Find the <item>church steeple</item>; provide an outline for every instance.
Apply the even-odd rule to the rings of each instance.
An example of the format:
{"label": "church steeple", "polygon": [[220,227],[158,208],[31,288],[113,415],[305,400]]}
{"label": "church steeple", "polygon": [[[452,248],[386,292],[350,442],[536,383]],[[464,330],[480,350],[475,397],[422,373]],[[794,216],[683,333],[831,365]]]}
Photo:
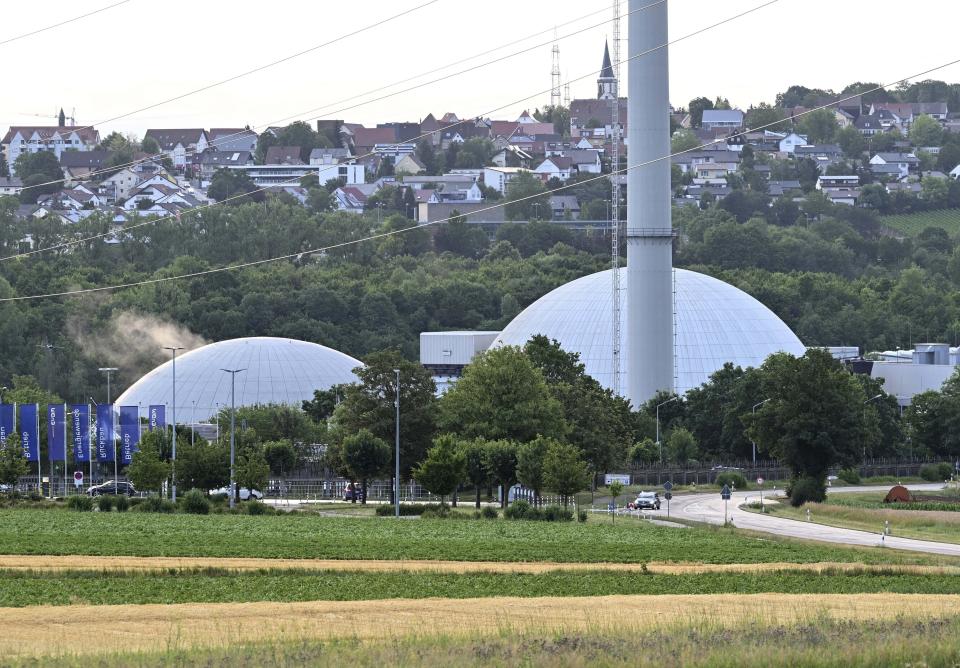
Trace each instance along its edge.
{"label": "church steeple", "polygon": [[605,46],[602,69],[598,82],[598,99],[613,99],[616,87],[616,78],[614,74],[609,48],[608,41]]}
{"label": "church steeple", "polygon": [[59,113],[58,118],[59,127],[65,127],[66,125],[66,119],[64,110],[61,108]]}

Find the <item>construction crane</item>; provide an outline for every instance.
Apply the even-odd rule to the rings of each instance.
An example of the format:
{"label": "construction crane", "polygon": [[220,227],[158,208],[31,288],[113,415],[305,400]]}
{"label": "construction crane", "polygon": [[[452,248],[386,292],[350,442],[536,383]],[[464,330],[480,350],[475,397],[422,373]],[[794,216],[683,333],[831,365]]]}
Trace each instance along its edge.
{"label": "construction crane", "polygon": [[[52,118],[58,121],[58,127],[76,127],[75,108],[72,111],[70,116],[66,116],[62,107],[58,112],[52,115],[23,112],[17,115],[48,119]],[[69,126],[65,124],[69,121]],[[62,118],[63,123],[60,122]]]}

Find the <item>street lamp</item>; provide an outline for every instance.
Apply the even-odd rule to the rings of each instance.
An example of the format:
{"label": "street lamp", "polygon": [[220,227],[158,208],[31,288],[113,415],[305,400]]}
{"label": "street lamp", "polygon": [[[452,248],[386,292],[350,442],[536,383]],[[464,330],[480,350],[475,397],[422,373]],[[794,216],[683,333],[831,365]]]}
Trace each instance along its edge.
{"label": "street lamp", "polygon": [[676,401],[680,398],[675,396],[670,399],[658,405],[656,409],[656,439],[659,450],[659,455],[661,466],[663,463],[663,458],[662,445],[660,437],[660,425],[659,412],[661,407]]}
{"label": "street lamp", "polygon": [[395,426],[395,483],[394,487],[395,505],[395,517],[400,518],[400,369],[394,369],[396,379],[395,390],[395,407],[396,411]]}
{"label": "street lamp", "polygon": [[108,367],[97,369],[101,372],[106,373],[107,381],[107,404],[110,408],[111,426],[111,432],[113,448],[114,476],[114,490],[119,493],[117,486],[118,478],[118,470],[116,446],[115,432],[113,428],[113,418],[114,414],[111,399],[111,374],[119,370],[118,368]]}
{"label": "street lamp", "polygon": [[[866,422],[866,406],[870,403],[879,399],[882,399],[885,395],[881,393],[875,396],[870,398],[863,402],[863,406],[862,410],[864,426]],[[863,461],[866,462],[866,437],[864,434],[862,447],[863,449]]]}
{"label": "street lamp", "polygon": [[[756,458],[757,452],[755,440],[751,438],[752,448],[752,459],[754,467],[756,466]],[[769,398],[754,405],[752,409],[752,413],[755,417],[756,409],[759,407],[773,400]]]}
{"label": "street lamp", "polygon": [[172,425],[171,444],[171,484],[172,500],[176,503],[176,400],[176,355],[178,350],[182,350],[185,348],[178,346],[168,346],[162,348],[172,352],[172,417],[171,421]]}
{"label": "street lamp", "polygon": [[222,371],[231,374],[231,410],[230,433],[230,490],[229,507],[232,509],[235,505],[236,488],[235,479],[235,379],[237,374],[246,369],[221,369]]}

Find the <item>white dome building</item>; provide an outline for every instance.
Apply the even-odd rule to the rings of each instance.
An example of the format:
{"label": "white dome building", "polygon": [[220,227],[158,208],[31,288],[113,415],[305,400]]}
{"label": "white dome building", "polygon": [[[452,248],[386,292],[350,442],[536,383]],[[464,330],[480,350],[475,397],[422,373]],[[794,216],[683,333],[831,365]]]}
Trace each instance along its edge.
{"label": "white dome building", "polygon": [[[362,362],[335,350],[313,343],[281,338],[256,337],[231,340],[211,344],[178,356],[176,360],[176,421],[182,424],[206,421],[231,403],[231,376],[222,369],[245,369],[236,375],[236,403],[237,407],[268,404],[285,404],[299,407],[302,401],[312,399],[315,390],[357,382],[353,369],[362,366]],[[172,421],[172,362],[168,361],[147,374],[116,399],[116,406],[142,405],[145,414],[149,405],[167,405],[167,422]]]}
{"label": "white dome building", "polygon": [[[677,269],[675,283],[676,339],[675,390],[682,394],[705,383],[711,374],[728,362],[744,367],[759,366],[771,354],[782,351],[801,356],[806,349],[795,335],[779,317],[754,298],[727,283],[699,273]],[[609,270],[575,280],[552,291],[527,308],[510,323],[493,344],[523,346],[532,336],[541,334],[558,341],[565,350],[579,353],[587,373],[609,389],[613,383],[612,344],[612,275]],[[626,298],[622,300],[621,369],[626,389],[629,320]],[[627,268],[621,270],[621,285],[627,285]]]}

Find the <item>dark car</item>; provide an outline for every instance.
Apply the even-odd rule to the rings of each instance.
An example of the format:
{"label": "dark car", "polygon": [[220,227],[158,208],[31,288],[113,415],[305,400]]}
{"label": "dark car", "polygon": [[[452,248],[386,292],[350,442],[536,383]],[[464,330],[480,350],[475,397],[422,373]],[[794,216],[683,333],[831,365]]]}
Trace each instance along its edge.
{"label": "dark car", "polygon": [[115,481],[108,481],[108,482],[88,488],[87,495],[94,497],[102,495],[124,495],[132,497],[136,495],[136,490],[132,483]]}
{"label": "dark car", "polygon": [[363,492],[360,484],[356,483],[350,483],[345,486],[343,497],[343,501],[350,501],[354,502],[359,501],[363,502]]}

